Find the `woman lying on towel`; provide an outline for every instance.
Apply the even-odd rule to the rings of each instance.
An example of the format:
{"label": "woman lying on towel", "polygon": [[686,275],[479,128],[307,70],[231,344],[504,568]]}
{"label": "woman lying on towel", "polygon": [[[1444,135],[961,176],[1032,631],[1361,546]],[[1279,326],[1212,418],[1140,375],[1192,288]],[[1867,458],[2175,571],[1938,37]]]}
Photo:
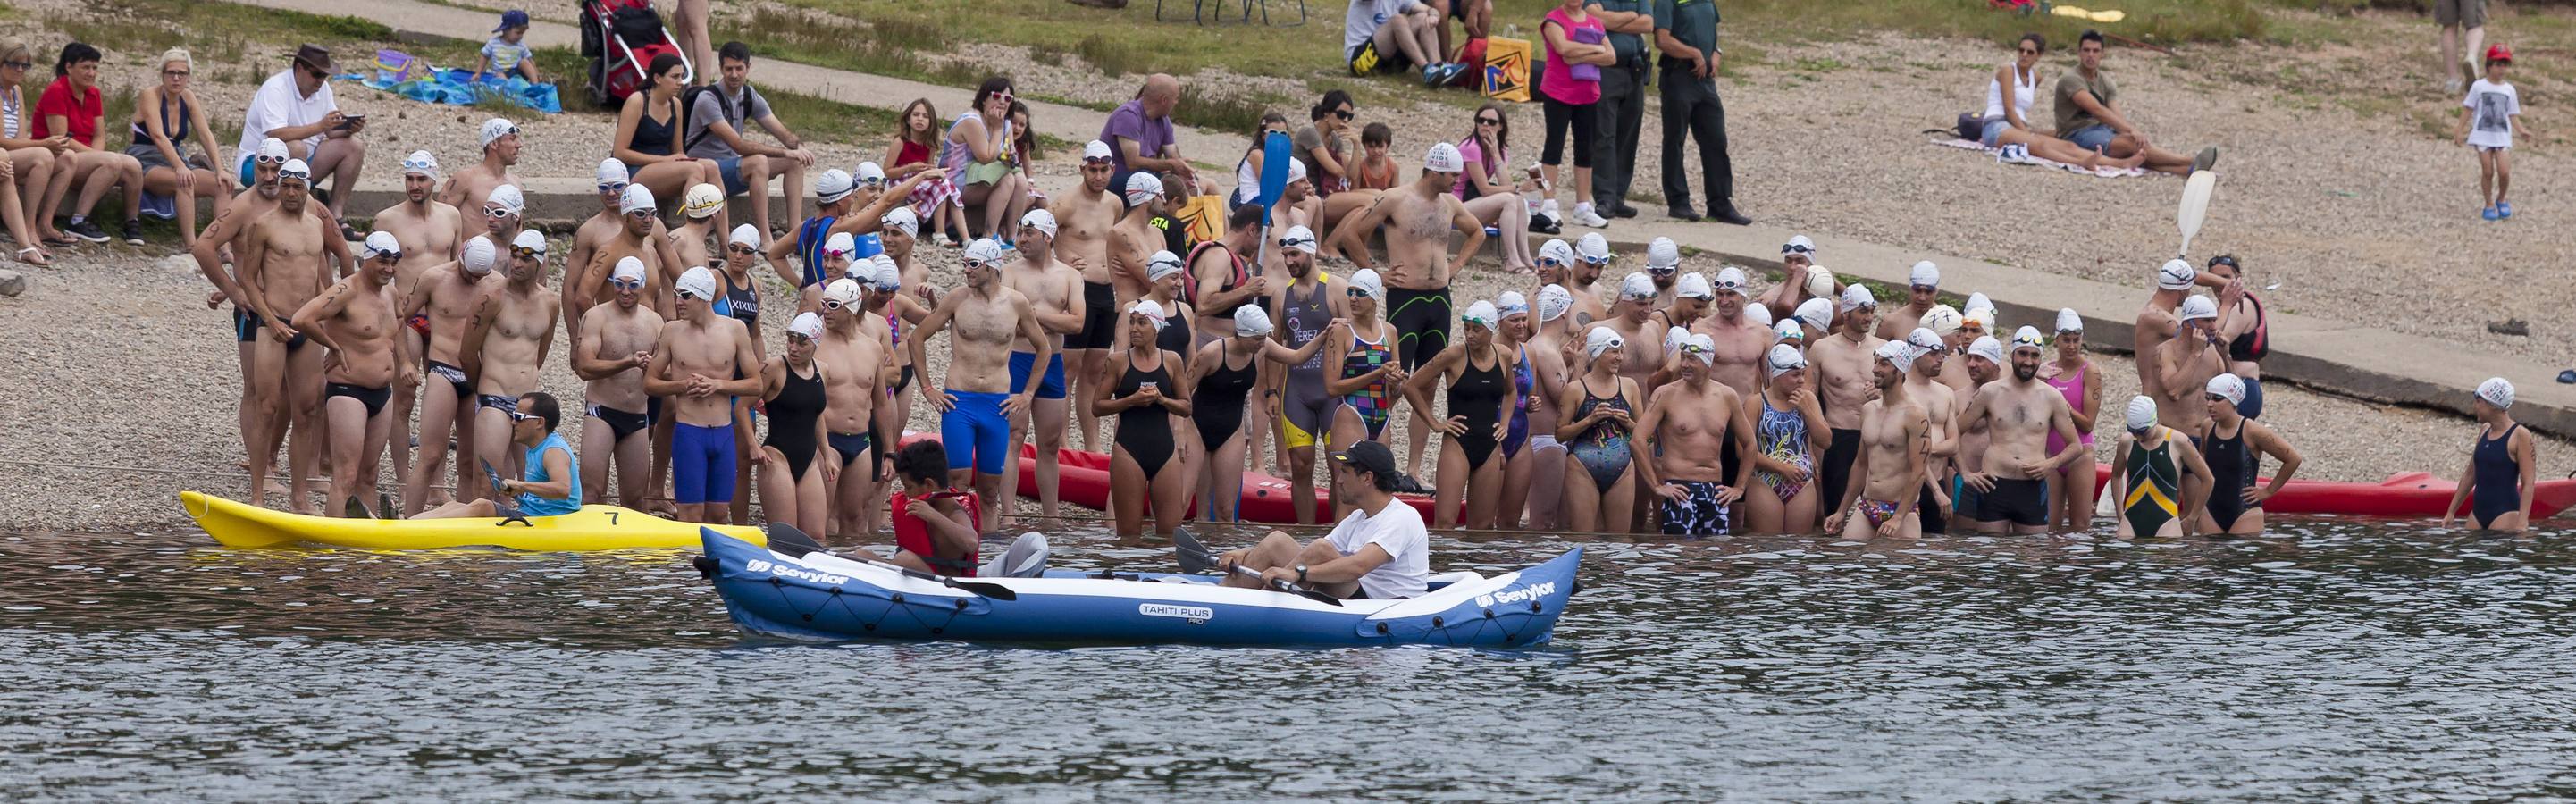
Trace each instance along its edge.
{"label": "woman lying on towel", "polygon": [[2017,61],[2000,67],[1989,82],[1980,143],[1991,149],[2020,144],[2033,156],[2090,170],[2103,167],[2126,169],[2137,167],[2144,159],[2138,155],[2118,160],[2083,148],[2034,128],[2028,118],[2036,93],[2036,67],[2045,49],[2045,40],[2039,33],[2027,33],[2019,40]]}

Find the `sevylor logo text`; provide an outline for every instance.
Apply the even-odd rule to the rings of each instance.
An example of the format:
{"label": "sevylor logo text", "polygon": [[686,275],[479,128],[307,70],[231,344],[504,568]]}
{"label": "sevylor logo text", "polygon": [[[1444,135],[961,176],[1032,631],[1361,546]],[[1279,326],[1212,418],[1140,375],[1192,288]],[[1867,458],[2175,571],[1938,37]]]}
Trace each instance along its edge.
{"label": "sevylor logo text", "polygon": [[1556,590],[1554,582],[1550,581],[1529,586],[1505,590],[1477,597],[1476,602],[1479,607],[1488,607],[1498,604],[1513,604],[1530,601],[1553,594]]}
{"label": "sevylor logo text", "polygon": [[778,577],[792,578],[825,585],[841,585],[849,581],[847,577],[789,565],[778,565],[766,560],[754,559],[745,562],[745,571],[753,573],[766,572]]}

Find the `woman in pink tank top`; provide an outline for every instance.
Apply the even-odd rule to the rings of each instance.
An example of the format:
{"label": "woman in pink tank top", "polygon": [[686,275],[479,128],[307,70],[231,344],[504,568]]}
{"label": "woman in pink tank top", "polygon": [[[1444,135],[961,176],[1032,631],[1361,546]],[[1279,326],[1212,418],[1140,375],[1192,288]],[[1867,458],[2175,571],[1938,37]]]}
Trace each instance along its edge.
{"label": "woman in pink tank top", "polygon": [[[2100,406],[2101,388],[2093,379],[2097,374],[2083,350],[2083,324],[2080,315],[2070,309],[2060,309],[2056,324],[2056,358],[2040,367],[2039,377],[2063,396],[2073,411],[2074,425],[2081,435],[2082,453],[2059,470],[2061,477],[2048,484],[2053,526],[2063,532],[2089,530],[2094,512],[2096,460],[2093,450],[2095,418]],[[2053,431],[2048,437],[2047,448],[2052,456],[2066,445]]]}

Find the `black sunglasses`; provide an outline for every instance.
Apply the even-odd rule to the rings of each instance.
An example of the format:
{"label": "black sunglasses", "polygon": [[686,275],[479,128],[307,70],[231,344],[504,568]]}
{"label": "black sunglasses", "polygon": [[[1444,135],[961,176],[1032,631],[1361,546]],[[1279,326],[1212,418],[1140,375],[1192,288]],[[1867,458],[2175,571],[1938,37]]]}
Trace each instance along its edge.
{"label": "black sunglasses", "polygon": [[31,69],[34,65],[32,61],[20,61],[12,61],[0,62],[0,66],[24,70]]}
{"label": "black sunglasses", "polygon": [[1479,117],[1476,122],[1481,125],[1500,125],[1502,121],[1498,118],[1488,117]]}
{"label": "black sunglasses", "polygon": [[755,255],[760,253],[758,249],[750,246],[736,245],[731,245],[726,249],[732,253],[748,255]]}
{"label": "black sunglasses", "polygon": [[1336,110],[1332,113],[1340,120],[1347,121],[1354,119],[1355,115],[1351,110],[1344,109],[1342,110]]}

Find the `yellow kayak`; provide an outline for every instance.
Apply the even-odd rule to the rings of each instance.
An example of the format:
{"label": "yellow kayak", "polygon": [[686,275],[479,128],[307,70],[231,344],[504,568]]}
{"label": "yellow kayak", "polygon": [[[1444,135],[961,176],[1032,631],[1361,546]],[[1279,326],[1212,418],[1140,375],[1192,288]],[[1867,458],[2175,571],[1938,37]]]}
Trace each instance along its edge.
{"label": "yellow kayak", "polygon": [[[370,549],[412,550],[483,546],[532,551],[587,551],[642,548],[697,548],[703,543],[698,524],[673,521],[618,506],[589,505],[574,513],[551,517],[531,517],[525,525],[494,519],[379,520],[315,517],[273,510],[192,491],[182,491],[182,506],[201,528],[225,546],[236,548],[266,548],[308,544]],[[719,533],[765,545],[765,534],[755,527],[713,526]]]}

